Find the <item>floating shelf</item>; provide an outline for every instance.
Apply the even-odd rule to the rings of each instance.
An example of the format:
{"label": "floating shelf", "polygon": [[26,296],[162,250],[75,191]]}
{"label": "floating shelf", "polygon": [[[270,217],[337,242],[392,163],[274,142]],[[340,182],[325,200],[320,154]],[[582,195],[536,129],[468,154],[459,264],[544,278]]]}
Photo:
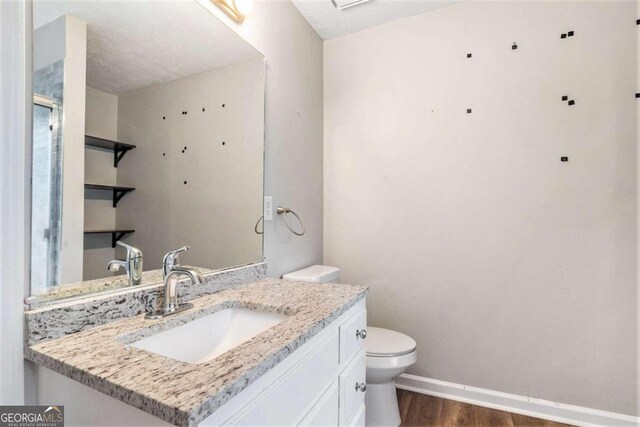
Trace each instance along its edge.
{"label": "floating shelf", "polygon": [[85,235],[94,234],[111,234],[112,238],[112,248],[116,248],[116,242],[121,239],[128,234],[134,233],[136,231],[132,229],[104,229],[102,230],[85,230],[84,233]]}
{"label": "floating shelf", "polygon": [[93,184],[85,184],[85,189],[100,190],[107,190],[112,191],[113,197],[113,207],[116,208],[118,201],[120,201],[125,194],[136,189],[133,187],[116,186]]}
{"label": "floating shelf", "polygon": [[85,145],[87,146],[111,150],[115,151],[114,152],[114,167],[118,168],[117,167],[119,162],[127,152],[135,148],[135,145],[110,140],[89,135],[85,135]]}

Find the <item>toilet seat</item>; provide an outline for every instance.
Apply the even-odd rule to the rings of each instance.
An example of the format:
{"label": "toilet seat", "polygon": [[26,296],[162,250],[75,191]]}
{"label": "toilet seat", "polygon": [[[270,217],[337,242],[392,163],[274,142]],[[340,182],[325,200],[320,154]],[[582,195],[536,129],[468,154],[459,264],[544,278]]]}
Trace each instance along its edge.
{"label": "toilet seat", "polygon": [[414,352],[416,348],[416,342],[410,337],[401,333],[387,329],[374,327],[367,327],[367,336],[365,340],[365,345],[367,357],[378,358],[392,358],[407,355]]}
{"label": "toilet seat", "polygon": [[[366,358],[367,369],[372,370],[386,370],[390,371],[401,370],[398,374],[402,372],[412,365],[417,361],[417,353],[415,350],[407,354],[400,356],[371,356],[367,355]],[[386,373],[386,375],[394,375],[392,374]]]}

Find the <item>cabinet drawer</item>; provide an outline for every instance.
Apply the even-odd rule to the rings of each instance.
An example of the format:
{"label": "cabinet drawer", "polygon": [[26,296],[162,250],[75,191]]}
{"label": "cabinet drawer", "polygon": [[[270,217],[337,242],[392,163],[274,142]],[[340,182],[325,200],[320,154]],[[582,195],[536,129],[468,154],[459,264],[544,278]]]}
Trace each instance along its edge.
{"label": "cabinet drawer", "polygon": [[364,348],[361,349],[342,372],[339,377],[340,393],[340,425],[347,425],[359,409],[364,406],[365,400],[365,392],[362,390],[361,385],[366,385],[366,353]]}
{"label": "cabinet drawer", "polygon": [[360,332],[365,331],[366,325],[366,310],[364,309],[359,311],[341,325],[339,329],[340,335],[340,364],[348,363],[357,352],[364,347],[364,340]]}
{"label": "cabinet drawer", "polygon": [[334,426],[338,425],[339,415],[338,410],[339,406],[338,395],[339,390],[337,381],[335,381],[323,395],[300,423],[301,426]]}

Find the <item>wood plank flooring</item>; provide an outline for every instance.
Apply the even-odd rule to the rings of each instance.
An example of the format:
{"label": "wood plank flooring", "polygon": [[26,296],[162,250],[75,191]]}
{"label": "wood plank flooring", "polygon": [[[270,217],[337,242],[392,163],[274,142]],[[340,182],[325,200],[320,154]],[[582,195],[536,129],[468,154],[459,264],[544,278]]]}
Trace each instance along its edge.
{"label": "wood plank flooring", "polygon": [[508,412],[491,409],[464,403],[430,396],[402,390],[397,390],[399,408],[403,426],[465,427],[469,426],[474,427],[567,427],[567,425]]}

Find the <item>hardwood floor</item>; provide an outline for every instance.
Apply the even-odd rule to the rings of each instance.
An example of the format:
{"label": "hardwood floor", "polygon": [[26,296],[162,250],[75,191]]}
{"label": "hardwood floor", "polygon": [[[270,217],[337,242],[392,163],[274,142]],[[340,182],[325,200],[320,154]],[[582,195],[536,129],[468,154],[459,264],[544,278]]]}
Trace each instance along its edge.
{"label": "hardwood floor", "polygon": [[430,396],[402,390],[397,390],[399,408],[403,426],[421,426],[454,427],[462,426],[483,427],[565,427],[568,425],[502,411],[482,407],[469,404]]}

